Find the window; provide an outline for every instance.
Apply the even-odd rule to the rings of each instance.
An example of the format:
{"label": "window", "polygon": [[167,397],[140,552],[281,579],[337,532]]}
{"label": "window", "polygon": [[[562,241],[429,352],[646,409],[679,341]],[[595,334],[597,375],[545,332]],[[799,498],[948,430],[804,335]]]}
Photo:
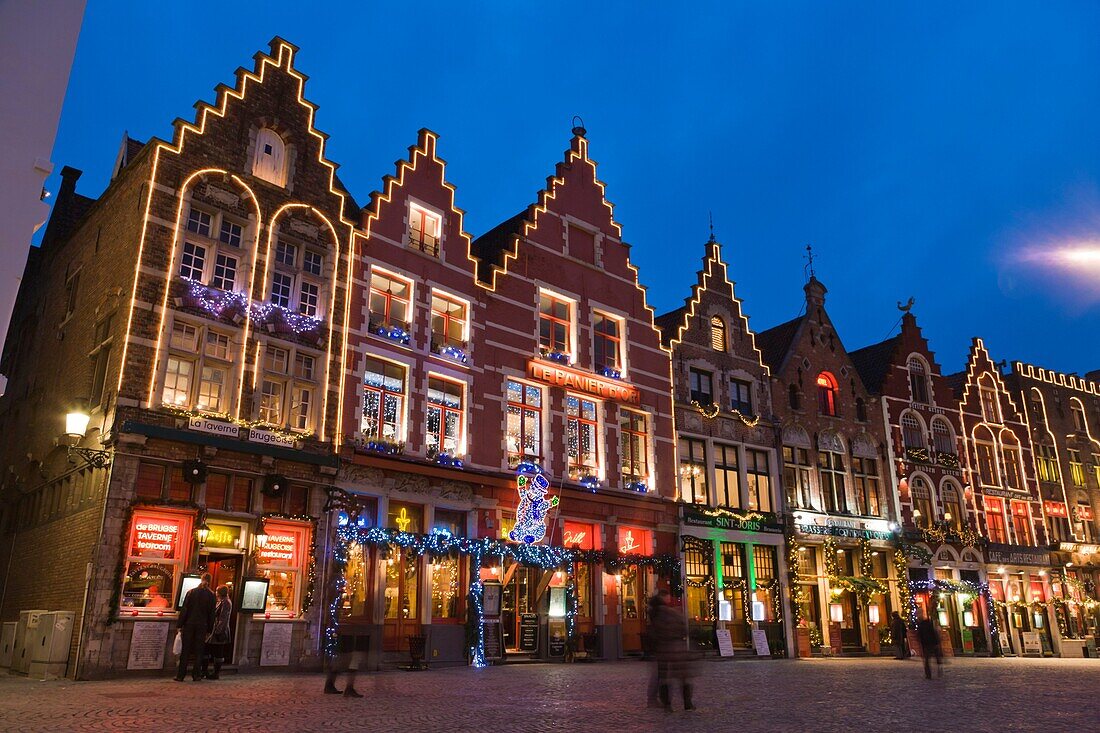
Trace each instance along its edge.
{"label": "window", "polygon": [[853,457],[852,466],[857,512],[866,516],[882,516],[884,509],[880,490],[877,460],[869,458]]}
{"label": "window", "polygon": [[277,186],[286,186],[286,167],[287,159],[285,145],[282,139],[275,131],[264,127],[257,132],[252,167],[253,175]]}
{"label": "window", "polygon": [[211,329],[207,329],[206,338],[206,342],[204,352],[207,356],[221,360],[228,360],[230,357],[230,337],[226,334],[220,333]]}
{"label": "window", "polygon": [[161,400],[165,404],[213,412],[225,412],[229,410],[230,369],[233,356],[230,336],[208,327],[200,327],[178,320],[173,322],[168,341],[169,352],[165,360],[165,374]]}
{"label": "window", "polygon": [[162,613],[172,611],[177,585],[186,560],[191,541],[192,516],[184,513],[135,510],[129,528],[123,586],[120,598],[120,606],[127,611],[142,613]]}
{"label": "window", "polygon": [[313,397],[314,391],[312,387],[295,385],[292,397],[290,416],[290,427],[297,430],[306,430],[310,428],[313,405]]}
{"label": "window", "polygon": [[940,417],[934,417],[931,422],[933,440],[934,448],[937,453],[949,455],[957,455],[956,441],[952,430],[946,420]]}
{"label": "window", "polygon": [[868,422],[868,417],[866,403],[862,397],[857,397],[855,401],[855,410],[856,420],[860,422]]}
{"label": "window", "polygon": [[295,356],[294,375],[300,378],[314,380],[316,358],[312,356],[299,352]]}
{"label": "window", "polygon": [[106,382],[106,375],[111,353],[111,329],[113,316],[109,315],[95,325],[93,340],[94,344],[91,356],[93,364],[92,375],[92,386],[90,396],[90,403],[92,407],[99,406],[103,401],[104,389]]}
{"label": "window", "polygon": [[692,402],[697,402],[701,405],[705,406],[714,404],[711,372],[692,368],[689,369],[690,389],[690,398]]}
{"label": "window", "polygon": [[714,350],[725,353],[728,349],[727,332],[725,324],[720,316],[715,315],[710,319],[711,341],[711,345]]}
{"label": "window", "polygon": [[977,456],[979,475],[982,485],[991,486],[998,486],[994,444],[992,435],[985,427],[979,427],[975,432],[975,449]]}
{"label": "window", "polygon": [[790,409],[797,411],[801,410],[801,395],[796,385],[792,384],[788,386],[788,398]]}
{"label": "window", "polygon": [[588,476],[595,476],[599,474],[598,449],[598,423],[597,402],[570,394],[566,394],[567,450],[569,461],[569,475],[571,479],[578,480]]}
{"label": "window", "polygon": [[1021,545],[1033,545],[1031,521],[1027,503],[1020,501],[1011,501],[1013,528],[1017,543]]}
{"label": "window", "polygon": [[988,422],[997,423],[1001,422],[998,396],[996,387],[992,383],[992,379],[987,375],[983,375],[979,381],[979,389],[983,419]]}
{"label": "window", "polygon": [[411,283],[382,272],[376,271],[372,273],[369,299],[370,321],[371,328],[395,326],[408,330],[411,307]]}
{"label": "window", "polygon": [[396,443],[404,441],[404,414],[406,394],[406,370],[403,366],[370,357],[366,357],[363,381],[364,391],[364,409],[360,428],[364,437],[369,440],[382,440]]}
{"label": "window", "polygon": [[751,383],[743,380],[731,379],[730,384],[731,404],[731,408],[746,416],[750,416],[754,414],[752,400],[752,387]]}
{"label": "window", "polygon": [[572,343],[571,337],[572,327],[572,302],[545,292],[540,292],[540,306],[539,327],[540,349],[543,354],[552,353],[570,354]]}
{"label": "window", "polygon": [[923,361],[915,357],[911,357],[908,362],[908,371],[912,400],[918,403],[925,404],[929,404],[929,397],[928,374]]}
{"label": "window", "polygon": [[542,416],[542,388],[512,380],[506,380],[507,412],[506,438],[509,466],[514,467],[524,460],[540,464],[542,458],[542,442],[541,438]]}
{"label": "window", "polygon": [[1004,544],[1008,542],[1006,524],[1004,514],[1004,504],[1000,498],[985,496],[983,502],[989,542]]}
{"label": "window", "polygon": [[1035,449],[1036,461],[1040,480],[1046,482],[1058,482],[1060,477],[1055,449],[1052,445],[1036,444]]}
{"label": "window", "polygon": [[434,256],[438,255],[441,224],[440,216],[414,204],[410,204],[409,211],[409,245],[413,248],[430,255]]}
{"label": "window", "polygon": [[812,473],[808,450],[802,447],[783,446],[784,474],[784,483],[789,493],[792,503],[801,508],[812,509],[821,509],[821,504],[815,500],[812,483]]}
{"label": "window", "polygon": [[297,617],[304,584],[304,567],[307,561],[311,528],[299,523],[269,520],[265,524],[268,541],[264,547],[256,551],[256,566],[259,575],[270,580],[265,613],[275,617]]}
{"label": "window", "polygon": [[[696,504],[706,504],[708,500],[708,483],[706,459],[705,453],[706,445],[705,441],[682,438],[679,442],[679,452],[680,500]],[[734,448],[733,462],[736,466],[736,456]]]}
{"label": "window", "polygon": [[721,506],[732,508],[741,508],[739,471],[738,450],[736,446],[719,444],[715,444],[713,450],[716,484],[716,503]]}
{"label": "window", "polygon": [[844,458],[842,454],[828,451],[818,451],[819,476],[821,489],[825,502],[825,507],[828,512],[847,512]]}
{"label": "window", "polygon": [[259,419],[263,422],[289,429],[307,431],[312,428],[313,417],[317,414],[317,399],[319,388],[315,381],[316,371],[315,367],[317,356],[299,350],[268,344],[265,349],[262,364],[264,372],[259,389]]}
{"label": "window", "polygon": [[746,485],[748,500],[748,510],[770,512],[772,508],[769,465],[767,452],[747,448],[745,452],[746,472]]}
{"label": "window", "polygon": [[303,281],[301,285],[298,311],[304,315],[311,317],[316,317],[318,313],[319,293],[319,286],[310,282]]}
{"label": "window", "polygon": [[298,247],[294,244],[280,240],[276,244],[275,261],[276,263],[293,267],[297,264],[297,255]]}
{"label": "window", "polygon": [[464,430],[464,384],[436,377],[429,377],[428,383],[427,444],[429,452],[454,456],[462,453],[464,446],[463,442]]}
{"label": "window", "polygon": [[823,372],[818,375],[816,382],[818,397],[818,403],[819,413],[824,415],[833,416],[837,415],[837,395],[838,389],[836,380],[829,372]]}
{"label": "window", "polygon": [[194,363],[171,354],[166,360],[166,371],[162,399],[164,404],[182,407],[190,405],[190,394],[194,376]]}
{"label": "window", "polygon": [[465,303],[434,291],[432,295],[431,311],[432,347],[435,352],[446,346],[462,349],[466,348],[467,308]]}
{"label": "window", "polygon": [[80,271],[78,270],[68,277],[66,283],[66,302],[65,317],[67,318],[75,312],[77,305],[77,297],[79,290]]}
{"label": "window", "polygon": [[272,289],[270,299],[272,304],[280,307],[289,309],[291,306],[291,298],[293,286],[293,279],[291,275],[277,272],[273,274]]}
{"label": "window", "polygon": [[1060,502],[1044,501],[1044,512],[1046,519],[1046,528],[1049,541],[1054,542],[1072,542],[1075,538],[1070,528],[1069,515],[1066,505]]}
{"label": "window", "polygon": [[1071,398],[1070,403],[1070,407],[1075,431],[1080,432],[1087,432],[1087,427],[1085,411],[1082,403],[1076,398]]}
{"label": "window", "polygon": [[598,370],[622,370],[621,344],[622,337],[620,320],[597,311],[593,313],[593,340],[594,367]]}
{"label": "window", "polygon": [[225,244],[234,247],[240,247],[242,238],[242,227],[239,225],[223,218],[220,229],[219,240]]}
{"label": "window", "polygon": [[629,484],[648,481],[648,433],[647,418],[644,413],[623,409],[620,415],[620,433],[622,470],[623,484]]}
{"label": "window", "polygon": [[1093,525],[1093,515],[1089,498],[1085,492],[1079,491],[1077,495],[1077,504],[1075,512],[1075,518],[1077,525],[1080,529],[1082,539],[1086,543],[1093,543],[1097,540]]}
{"label": "window", "polygon": [[214,276],[211,283],[213,287],[223,290],[230,291],[234,290],[237,267],[237,258],[225,254],[217,253],[215,261]]}
{"label": "window", "polygon": [[912,497],[914,522],[918,527],[931,528],[935,519],[930,487],[922,476],[912,476],[909,481],[910,492]]}
{"label": "window", "polygon": [[1024,488],[1021,478],[1020,465],[1020,459],[1021,453],[1018,441],[1013,434],[1005,432],[1003,440],[1002,453],[1005,471],[1004,478],[1004,484],[1006,488],[1019,490]]}
{"label": "window", "polygon": [[184,243],[179,273],[180,277],[189,280],[200,283],[203,281],[205,264],[206,264],[206,248],[191,242]]}
{"label": "window", "polygon": [[187,224],[186,226],[187,230],[204,237],[209,237],[211,232],[212,220],[211,214],[192,207],[189,212]]}
{"label": "window", "polygon": [[271,425],[281,425],[283,421],[283,404],[285,392],[285,383],[278,380],[265,378],[262,382],[259,415],[260,421]]}
{"label": "window", "polygon": [[323,275],[324,269],[324,257],[321,253],[311,250],[306,250],[304,254],[303,265],[303,270],[307,273],[319,277]]}
{"label": "window", "polygon": [[955,483],[946,479],[941,486],[941,495],[944,512],[944,519],[953,530],[960,531],[965,525],[965,516],[959,488]]}
{"label": "window", "polygon": [[265,370],[283,375],[287,373],[290,361],[289,350],[272,345],[268,345],[265,350],[263,366]]}
{"label": "window", "polygon": [[203,366],[201,373],[198,396],[195,405],[198,410],[217,412],[224,412],[227,383],[227,370],[221,367],[213,366]]}
{"label": "window", "polygon": [[1077,487],[1083,487],[1085,484],[1085,477],[1084,466],[1081,459],[1080,451],[1069,449],[1067,452],[1068,455],[1072,484]]}
{"label": "window", "polygon": [[907,413],[902,416],[901,421],[902,433],[904,448],[909,449],[922,450],[926,447],[925,442],[924,431],[919,419],[913,413]]}

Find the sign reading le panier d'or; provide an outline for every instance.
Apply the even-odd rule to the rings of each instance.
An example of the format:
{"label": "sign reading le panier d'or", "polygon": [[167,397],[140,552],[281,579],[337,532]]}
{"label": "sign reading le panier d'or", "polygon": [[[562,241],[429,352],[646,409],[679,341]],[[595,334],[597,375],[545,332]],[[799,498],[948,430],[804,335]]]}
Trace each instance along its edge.
{"label": "sign reading le panier d'or", "polygon": [[528,375],[533,379],[554,385],[576,390],[602,398],[636,405],[640,404],[640,394],[637,388],[629,384],[612,379],[600,377],[586,372],[545,361],[532,359],[528,364]]}

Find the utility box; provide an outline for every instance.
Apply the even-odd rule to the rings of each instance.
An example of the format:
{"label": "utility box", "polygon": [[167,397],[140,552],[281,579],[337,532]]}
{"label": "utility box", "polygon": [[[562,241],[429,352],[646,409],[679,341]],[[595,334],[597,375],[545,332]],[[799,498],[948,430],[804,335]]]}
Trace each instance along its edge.
{"label": "utility box", "polygon": [[29,678],[37,679],[50,679],[64,677],[66,672],[73,632],[75,614],[70,611],[55,611],[41,615],[33,639],[33,645],[29,652],[31,660],[28,671]]}
{"label": "utility box", "polygon": [[0,627],[0,669],[10,668],[12,663],[15,637],[18,622],[4,622]]}
{"label": "utility box", "polygon": [[26,675],[29,670],[34,639],[33,638],[39,624],[40,617],[49,611],[44,610],[21,610],[15,633],[11,666],[11,672]]}

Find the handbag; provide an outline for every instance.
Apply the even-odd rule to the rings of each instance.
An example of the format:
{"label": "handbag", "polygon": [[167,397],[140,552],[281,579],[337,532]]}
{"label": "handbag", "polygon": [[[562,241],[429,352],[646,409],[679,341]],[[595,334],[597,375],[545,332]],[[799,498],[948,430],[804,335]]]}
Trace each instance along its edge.
{"label": "handbag", "polygon": [[181,655],[182,651],[183,644],[182,639],[182,632],[178,630],[173,643],[172,651],[174,655],[178,656]]}

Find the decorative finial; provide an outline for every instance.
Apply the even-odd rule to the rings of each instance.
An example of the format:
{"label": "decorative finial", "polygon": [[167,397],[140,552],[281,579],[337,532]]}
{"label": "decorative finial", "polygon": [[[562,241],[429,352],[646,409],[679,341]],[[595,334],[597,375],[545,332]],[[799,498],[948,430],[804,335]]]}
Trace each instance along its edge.
{"label": "decorative finial", "polygon": [[915,303],[915,298],[911,296],[908,300],[904,305],[898,300],[897,305],[898,310],[905,313],[909,313],[913,307]]}
{"label": "decorative finial", "polygon": [[808,244],[805,249],[807,253],[806,257],[807,263],[805,267],[805,272],[807,275],[807,280],[811,279],[815,277],[815,272],[813,264],[814,262],[814,258],[812,250],[812,245]]}
{"label": "decorative finial", "polygon": [[578,115],[574,115],[572,119],[572,133],[576,136],[584,138],[586,134],[586,130],[583,123],[583,119]]}
{"label": "decorative finial", "polygon": [[713,244],[716,240],[714,230],[713,211],[708,212],[709,218],[709,229],[710,233],[708,242]]}

